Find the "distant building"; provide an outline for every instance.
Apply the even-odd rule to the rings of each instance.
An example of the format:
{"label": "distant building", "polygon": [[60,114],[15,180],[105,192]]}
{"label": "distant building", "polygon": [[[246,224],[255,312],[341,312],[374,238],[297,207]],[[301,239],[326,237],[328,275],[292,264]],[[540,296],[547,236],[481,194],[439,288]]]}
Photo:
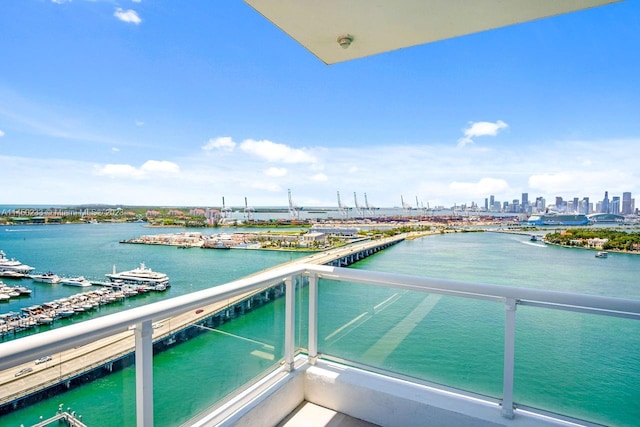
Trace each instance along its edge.
{"label": "distant building", "polygon": [[628,215],[633,213],[633,205],[632,201],[631,192],[624,192],[622,198],[622,209],[621,213],[624,215]]}
{"label": "distant building", "polygon": [[344,227],[330,227],[315,225],[310,228],[309,233],[321,233],[329,235],[349,237],[356,237],[358,233],[359,229],[358,228]]}
{"label": "distant building", "polygon": [[604,198],[601,203],[599,212],[602,213],[609,213],[610,211],[610,204],[608,196],[608,191],[605,191]]}
{"label": "distant building", "polygon": [[621,209],[620,201],[620,197],[615,195],[612,199],[610,206],[610,213],[615,214],[615,215],[620,214]]}

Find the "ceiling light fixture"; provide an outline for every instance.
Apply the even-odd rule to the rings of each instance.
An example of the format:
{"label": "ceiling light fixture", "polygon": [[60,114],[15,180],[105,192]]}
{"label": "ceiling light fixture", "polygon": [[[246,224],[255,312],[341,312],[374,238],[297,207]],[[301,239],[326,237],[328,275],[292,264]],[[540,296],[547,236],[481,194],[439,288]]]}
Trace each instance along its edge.
{"label": "ceiling light fixture", "polygon": [[350,46],[353,41],[353,36],[349,34],[345,34],[338,37],[337,40],[338,44],[344,49],[346,49]]}

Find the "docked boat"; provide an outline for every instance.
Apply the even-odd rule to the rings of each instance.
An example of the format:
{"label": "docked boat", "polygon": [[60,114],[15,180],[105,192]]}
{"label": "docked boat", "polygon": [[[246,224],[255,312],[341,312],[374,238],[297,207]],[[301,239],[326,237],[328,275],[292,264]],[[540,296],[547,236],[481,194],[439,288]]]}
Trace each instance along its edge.
{"label": "docked boat", "polygon": [[1,270],[0,268],[0,277],[15,279],[21,279],[25,277],[27,276],[25,275],[27,274],[12,270]]}
{"label": "docked boat", "polygon": [[77,277],[61,278],[60,281],[61,284],[69,286],[85,287],[92,286],[92,283],[82,276]]}
{"label": "docked boat", "polygon": [[35,268],[21,263],[13,258],[11,259],[7,258],[5,252],[0,249],[0,271],[7,272],[14,272],[22,274],[27,274]]}
{"label": "docked boat", "polygon": [[595,257],[598,258],[607,258],[608,256],[608,252],[604,251],[600,251],[596,253]]}
{"label": "docked boat", "polygon": [[161,284],[165,286],[169,286],[169,278],[167,274],[153,271],[148,267],[146,267],[144,261],[139,267],[132,270],[117,273],[115,265],[114,265],[112,273],[104,275],[112,282],[119,283],[156,286]]}
{"label": "docked boat", "polygon": [[45,272],[47,273],[39,274],[32,274],[28,276],[30,278],[36,282],[52,284],[55,284],[60,282],[61,278],[57,275],[51,272]]}

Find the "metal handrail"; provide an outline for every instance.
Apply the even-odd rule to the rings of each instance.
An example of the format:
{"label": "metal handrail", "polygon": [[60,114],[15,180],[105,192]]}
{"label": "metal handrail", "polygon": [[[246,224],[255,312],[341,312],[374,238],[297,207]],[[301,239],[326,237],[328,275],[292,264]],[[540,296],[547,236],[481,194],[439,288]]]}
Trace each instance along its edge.
{"label": "metal handrail", "polygon": [[525,305],[640,320],[640,300],[618,298],[496,285],[465,282],[311,264],[293,264],[274,269],[213,288],[204,290],[26,337],[0,344],[0,370],[8,369],[38,357],[62,351],[92,342],[134,328],[136,345],[136,377],[138,425],[153,425],[153,395],[142,390],[151,390],[152,342],[151,338],[152,322],[184,313],[192,309],[219,302],[256,290],[286,282],[285,369],[293,369],[295,321],[295,278],[299,276],[309,276],[309,356],[312,364],[317,357],[317,300],[318,278],[359,283],[363,284],[500,302],[504,304],[506,316],[505,330],[504,373],[502,412],[505,417],[513,417],[513,383],[516,305]]}

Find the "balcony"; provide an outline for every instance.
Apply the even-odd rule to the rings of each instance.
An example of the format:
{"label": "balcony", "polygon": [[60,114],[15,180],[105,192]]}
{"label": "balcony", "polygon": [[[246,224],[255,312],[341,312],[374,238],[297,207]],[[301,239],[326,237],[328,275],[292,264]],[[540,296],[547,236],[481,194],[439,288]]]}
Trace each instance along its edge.
{"label": "balcony", "polygon": [[[242,333],[242,328],[229,332],[210,316],[196,320],[196,329],[220,338],[213,344],[200,346],[199,367],[196,376],[212,385],[201,407],[182,405],[184,424],[202,426],[222,425],[275,426],[306,402],[351,418],[354,425],[406,426],[511,425],[537,426],[617,424],[611,419],[621,406],[634,405],[637,372],[622,372],[614,354],[591,354],[590,340],[610,340],[612,353],[621,345],[633,346],[633,331],[639,331],[640,301],[624,299],[452,281],[318,265],[293,264],[202,291],[0,344],[0,370],[18,369],[40,357],[53,355],[53,370],[59,354],[116,337],[129,335],[135,347],[135,414],[138,426],[154,426],[154,411],[164,404],[166,396],[151,392],[158,382],[176,381],[175,374],[158,371],[154,365],[154,342],[184,337],[184,331],[159,332],[168,322],[190,313],[202,313],[203,307],[217,307],[216,312],[230,314],[251,308],[241,303],[249,296],[269,299],[264,289],[273,286],[284,291],[284,297],[270,303],[273,311],[263,328],[273,337],[262,341]],[[601,382],[617,398],[613,407],[604,395],[602,405],[611,412],[598,419],[603,409],[576,407],[573,395],[582,393],[582,387],[555,381],[558,370],[571,371],[577,383]],[[250,361],[234,357],[224,339],[248,344]],[[571,333],[579,323],[599,326],[577,339]],[[543,388],[524,389],[522,384],[554,382],[547,396]],[[215,378],[206,370],[209,365],[225,363]],[[558,340],[563,340],[562,361],[553,352]],[[313,415],[319,425],[329,425],[332,412],[325,422]],[[174,425],[163,419],[156,419],[155,425]],[[306,408],[296,416],[305,416]]]}

